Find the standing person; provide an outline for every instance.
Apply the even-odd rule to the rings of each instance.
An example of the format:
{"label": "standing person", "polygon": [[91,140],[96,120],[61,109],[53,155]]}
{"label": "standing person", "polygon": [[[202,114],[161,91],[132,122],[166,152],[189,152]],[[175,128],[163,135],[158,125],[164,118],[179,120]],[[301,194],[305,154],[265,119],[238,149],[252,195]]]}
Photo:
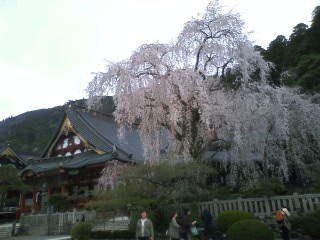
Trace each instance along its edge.
{"label": "standing person", "polygon": [[179,240],[180,225],[177,222],[178,213],[177,212],[173,212],[171,215],[169,226],[169,236],[171,239],[172,240]]}
{"label": "standing person", "polygon": [[80,222],[85,222],[85,215],[83,213],[81,216]]}
{"label": "standing person", "polygon": [[291,229],[291,224],[289,219],[290,215],[289,210],[288,212],[287,208],[283,208],[280,210],[276,211],[276,215],[275,217],[277,221],[279,227],[281,231],[282,237],[283,240],[290,240],[289,236],[289,232]]}
{"label": "standing person", "polygon": [[191,238],[191,230],[190,230],[192,226],[196,224],[196,221],[191,222],[193,221],[190,218],[191,213],[190,209],[184,209],[184,212],[182,220],[182,229],[180,234],[182,239],[186,240],[190,240]]}
{"label": "standing person", "polygon": [[213,231],[213,218],[211,212],[206,208],[205,208],[202,213],[201,216],[202,222],[203,220],[204,228],[204,234],[205,240],[207,240],[212,239]]}
{"label": "standing person", "polygon": [[154,236],[154,233],[153,224],[151,220],[147,218],[147,213],[146,211],[142,211],[141,214],[141,218],[137,221],[136,228],[136,239],[141,240],[153,240]]}

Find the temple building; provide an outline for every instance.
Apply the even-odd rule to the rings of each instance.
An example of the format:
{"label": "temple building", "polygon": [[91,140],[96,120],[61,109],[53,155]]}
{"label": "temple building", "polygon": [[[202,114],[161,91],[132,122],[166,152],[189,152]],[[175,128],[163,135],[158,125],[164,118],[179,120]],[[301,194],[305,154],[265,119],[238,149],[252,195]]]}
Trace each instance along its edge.
{"label": "temple building", "polygon": [[139,162],[144,160],[141,141],[138,133],[134,130],[128,132],[126,142],[119,141],[117,133],[117,125],[113,119],[112,115],[110,115],[77,106],[72,106],[67,109],[65,115],[51,140],[39,158],[29,158],[27,163],[12,153],[18,168],[21,169],[21,177],[24,183],[32,187],[33,191],[26,194],[21,193],[20,200],[20,211],[26,213],[43,211],[45,208],[51,195],[59,193],[64,194],[72,203],[74,207],[81,207],[89,200],[93,198],[92,191],[99,189],[98,180],[106,163],[113,160],[117,160],[120,162]]}

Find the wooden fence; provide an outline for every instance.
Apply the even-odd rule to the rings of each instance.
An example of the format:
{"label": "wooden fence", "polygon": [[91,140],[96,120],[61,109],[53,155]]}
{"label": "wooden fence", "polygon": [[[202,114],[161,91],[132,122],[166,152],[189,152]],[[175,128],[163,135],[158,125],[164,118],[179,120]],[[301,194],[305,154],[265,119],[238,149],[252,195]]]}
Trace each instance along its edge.
{"label": "wooden fence", "polygon": [[315,210],[320,209],[320,193],[314,194],[302,194],[294,193],[293,195],[277,196],[272,197],[252,198],[243,198],[239,197],[235,199],[225,200],[221,200],[215,199],[212,201],[206,202],[202,202],[198,204],[199,208],[199,212],[202,212],[204,208],[208,208],[214,216],[218,216],[219,213],[228,210],[243,210],[254,213],[258,217],[262,218],[267,218],[273,216],[276,210],[284,207],[288,208],[288,209],[293,216],[299,213],[304,214]]}
{"label": "wooden fence", "polygon": [[72,225],[81,219],[82,215],[84,215],[86,220],[90,221],[94,219],[97,214],[93,211],[86,211],[82,212],[72,211],[74,212],[56,213],[52,213],[31,215],[21,216],[20,223],[20,231],[24,231],[21,233],[24,235],[52,235],[70,233]]}
{"label": "wooden fence", "polygon": [[20,220],[21,229],[23,235],[51,235],[66,234],[70,233],[71,228],[76,222],[80,221],[83,215],[84,215],[86,221],[93,223],[93,231],[123,230],[128,230],[128,227],[131,220],[127,217],[103,217],[98,214],[94,211],[84,211],[82,212],[74,211],[72,212],[59,213],[47,214],[41,214],[22,216]]}
{"label": "wooden fence", "polygon": [[[256,198],[243,198],[239,197],[235,199],[223,200],[214,199],[213,201],[204,202],[200,202],[196,204],[199,215],[207,207],[215,217],[220,213],[227,210],[243,210],[254,213],[256,216],[270,224],[274,223],[274,213],[278,208],[287,207],[292,215],[295,215],[299,213],[306,213],[320,209],[320,193],[314,194],[307,194],[299,195],[297,192],[292,195]],[[42,214],[23,216],[20,221],[20,227],[24,229],[30,235],[46,235],[70,233],[70,229],[75,222],[80,220],[82,215],[85,215],[86,221],[90,221],[94,222],[94,230],[127,230],[130,222],[130,219],[126,217],[121,219],[117,218],[106,218],[100,217],[93,211],[82,212],[72,211],[74,212],[47,214]],[[169,208],[182,208],[187,205],[172,206]]]}

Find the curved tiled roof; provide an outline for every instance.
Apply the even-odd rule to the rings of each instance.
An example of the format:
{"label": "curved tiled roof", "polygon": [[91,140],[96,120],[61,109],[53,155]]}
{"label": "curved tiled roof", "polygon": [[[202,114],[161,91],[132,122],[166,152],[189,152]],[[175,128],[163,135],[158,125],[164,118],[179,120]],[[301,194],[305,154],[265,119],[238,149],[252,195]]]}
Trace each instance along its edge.
{"label": "curved tiled roof", "polygon": [[116,156],[113,153],[99,154],[93,151],[89,151],[87,152],[64,157],[40,158],[32,161],[26,168],[21,171],[20,175],[23,175],[26,171],[31,171],[35,173],[45,173],[54,172],[60,169],[77,169],[89,166],[96,165],[101,165],[111,160],[116,159],[121,161],[125,161],[123,156]]}
{"label": "curved tiled roof", "polygon": [[110,153],[114,151],[114,147],[119,152],[127,156],[132,156],[132,159],[138,161],[144,161],[143,150],[141,140],[139,135],[137,131],[135,130],[128,131],[126,138],[126,142],[121,142],[118,137],[118,133],[117,132],[118,126],[113,119],[112,115],[104,114],[99,112],[91,111],[86,110],[88,109],[77,107],[73,107],[66,110],[66,114],[58,128],[55,134],[41,156],[44,157],[47,155],[50,148],[53,143],[58,136],[60,130],[65,119],[65,117],[69,119],[75,131],[85,138],[88,143],[95,148],[104,151],[102,152]]}
{"label": "curved tiled roof", "polygon": [[[108,151],[114,151],[113,147],[116,146],[117,151],[127,156],[131,155],[134,160],[138,161],[142,161],[144,160],[142,144],[139,134],[135,129],[127,132],[125,142],[119,140],[117,131],[119,127],[110,115],[100,114],[98,113],[94,114],[88,111],[81,111],[77,110],[77,117],[72,119],[72,123],[79,133],[86,137],[87,140],[92,144],[103,150]],[[67,113],[68,117],[71,116],[71,111]],[[74,112],[72,112],[72,116],[74,117]]]}
{"label": "curved tiled roof", "polygon": [[4,146],[6,147],[1,147],[0,150],[0,158],[2,155],[6,155],[8,154],[14,157],[13,161],[16,162],[17,165],[23,166],[23,167],[27,165],[27,161],[19,154],[19,155],[15,152],[8,146]]}
{"label": "curved tiled roof", "polygon": [[[61,122],[58,129],[42,154],[41,158],[31,161],[25,169],[20,173],[22,174],[27,171],[32,171],[36,173],[52,172],[57,171],[61,168],[70,169],[80,168],[92,165],[97,165],[102,164],[109,160],[116,159],[123,161],[144,161],[142,144],[138,132],[132,129],[127,135],[126,142],[121,142],[118,138],[118,134],[117,132],[118,126],[111,115],[101,113],[93,111],[89,111],[85,108],[73,106],[66,110],[66,113]],[[46,157],[52,146],[58,138],[64,122],[67,118],[69,120],[75,133],[81,135],[93,150],[65,157]],[[98,152],[104,152],[103,154],[99,154]]]}

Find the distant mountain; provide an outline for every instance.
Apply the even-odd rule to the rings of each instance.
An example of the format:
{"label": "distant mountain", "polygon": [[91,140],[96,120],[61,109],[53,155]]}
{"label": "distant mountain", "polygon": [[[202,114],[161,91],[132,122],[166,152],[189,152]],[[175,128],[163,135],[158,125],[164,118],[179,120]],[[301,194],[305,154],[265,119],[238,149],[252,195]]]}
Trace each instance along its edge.
{"label": "distant mountain", "polygon": [[[40,156],[60,124],[63,118],[66,108],[73,104],[84,106],[86,102],[85,98],[80,100],[70,101],[64,105],[46,109],[41,109],[23,113],[17,116],[8,118],[0,122],[0,146],[10,142],[10,146],[15,152],[24,154],[26,153],[35,156]],[[111,114],[115,109],[112,97],[107,97],[103,99],[101,107],[98,111]]]}

